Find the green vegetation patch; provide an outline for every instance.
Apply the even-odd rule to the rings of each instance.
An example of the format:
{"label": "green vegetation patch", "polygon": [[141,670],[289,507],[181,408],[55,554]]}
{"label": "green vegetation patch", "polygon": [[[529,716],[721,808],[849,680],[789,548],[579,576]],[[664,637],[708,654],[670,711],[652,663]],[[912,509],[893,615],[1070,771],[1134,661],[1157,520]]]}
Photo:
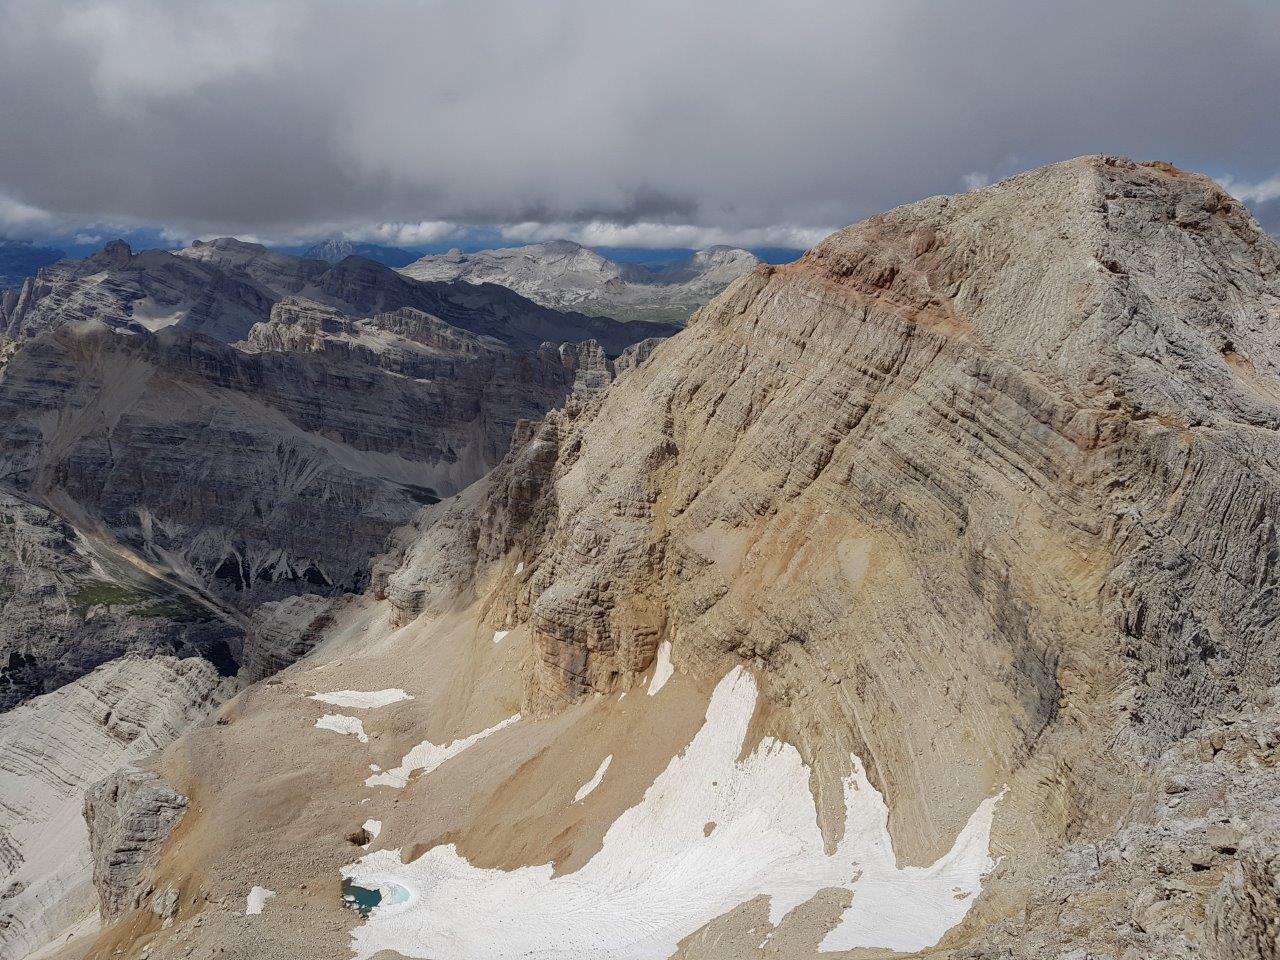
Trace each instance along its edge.
{"label": "green vegetation patch", "polygon": [[95,580],[84,583],[68,598],[77,616],[83,617],[94,607],[98,605],[127,607],[131,616],[162,618],[180,622],[200,622],[213,619],[213,614],[181,593],[165,591],[149,590],[144,587]]}

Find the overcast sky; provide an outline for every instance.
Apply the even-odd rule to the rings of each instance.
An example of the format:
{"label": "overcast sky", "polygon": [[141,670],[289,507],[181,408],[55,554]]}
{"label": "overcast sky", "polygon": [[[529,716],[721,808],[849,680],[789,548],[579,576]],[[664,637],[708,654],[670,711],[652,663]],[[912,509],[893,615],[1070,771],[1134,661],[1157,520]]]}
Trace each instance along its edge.
{"label": "overcast sky", "polygon": [[961,191],[1037,165],[1092,152],[1165,160],[1221,178],[1273,230],[1280,230],[1280,0],[937,0],[725,0],[593,0],[266,2],[135,0],[0,0],[0,235],[37,237],[118,225],[163,227],[175,239],[223,233],[288,242],[333,234],[409,245],[447,241],[480,224],[518,241],[563,236],[608,245],[697,246],[712,242],[804,246],[839,226],[920,196]]}

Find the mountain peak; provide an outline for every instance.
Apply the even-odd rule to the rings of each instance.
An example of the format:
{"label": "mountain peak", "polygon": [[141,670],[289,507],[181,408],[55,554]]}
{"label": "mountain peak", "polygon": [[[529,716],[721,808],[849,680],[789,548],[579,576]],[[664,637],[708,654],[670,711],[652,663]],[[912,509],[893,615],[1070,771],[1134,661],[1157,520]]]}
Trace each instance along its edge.
{"label": "mountain peak", "polygon": [[363,242],[358,242],[343,238],[327,238],[314,244],[303,252],[302,256],[307,259],[321,260],[332,264],[337,263],[350,255],[358,255],[393,268],[403,267],[413,262],[419,256],[410,251],[395,247]]}
{"label": "mountain peak", "polygon": [[259,254],[267,252],[267,247],[261,244],[232,237],[221,237],[202,242],[198,240],[192,242],[191,249],[206,248],[223,252],[239,252],[249,254]]}
{"label": "mountain peak", "polygon": [[128,264],[133,256],[133,252],[129,243],[122,239],[117,239],[107,242],[101,251],[95,257],[105,262],[120,266]]}
{"label": "mountain peak", "polygon": [[571,254],[591,249],[579,243],[566,239],[556,239],[532,245],[522,249],[537,249],[550,254]]}
{"label": "mountain peak", "polygon": [[518,247],[502,248],[467,254],[456,250],[442,256],[425,256],[402,270],[406,275],[421,279],[498,283],[546,306],[617,318],[682,322],[739,276],[755,268],[759,262],[750,252],[722,246],[698,252],[683,263],[654,271],[612,260],[592,248],[570,240],[560,239]]}

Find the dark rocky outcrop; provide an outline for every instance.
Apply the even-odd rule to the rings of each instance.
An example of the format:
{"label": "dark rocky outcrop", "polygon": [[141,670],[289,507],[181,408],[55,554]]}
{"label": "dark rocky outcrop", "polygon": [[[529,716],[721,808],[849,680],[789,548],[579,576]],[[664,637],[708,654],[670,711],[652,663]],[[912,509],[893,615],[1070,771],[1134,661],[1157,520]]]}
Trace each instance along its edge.
{"label": "dark rocky outcrop", "polygon": [[[146,903],[154,893],[149,874],[163,845],[186,811],[188,800],[174,791],[155,774],[129,766],[114,773],[87,792],[84,803],[84,817],[88,826],[94,885],[98,894],[102,918],[109,922]],[[167,912],[170,896],[168,892],[160,895],[160,907]]]}

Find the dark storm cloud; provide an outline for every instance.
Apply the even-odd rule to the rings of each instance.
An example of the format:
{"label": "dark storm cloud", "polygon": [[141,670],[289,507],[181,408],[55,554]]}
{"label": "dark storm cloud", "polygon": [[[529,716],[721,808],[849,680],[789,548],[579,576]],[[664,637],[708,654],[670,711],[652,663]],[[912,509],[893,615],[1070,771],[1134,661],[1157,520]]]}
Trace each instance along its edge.
{"label": "dark storm cloud", "polygon": [[1164,159],[1223,178],[1273,227],[1280,225],[1280,129],[1274,99],[1280,87],[1280,2],[1139,0],[936,2],[601,2],[597,0],[330,3],[0,0],[0,111],[6,131],[0,157],[0,226],[118,221],[166,224],[180,231],[286,235],[360,230],[389,239],[448,235],[456,223],[508,225],[511,237],[563,232],[657,242],[677,238],[799,238],[924,195],[954,191],[1046,162],[1097,151]]}

